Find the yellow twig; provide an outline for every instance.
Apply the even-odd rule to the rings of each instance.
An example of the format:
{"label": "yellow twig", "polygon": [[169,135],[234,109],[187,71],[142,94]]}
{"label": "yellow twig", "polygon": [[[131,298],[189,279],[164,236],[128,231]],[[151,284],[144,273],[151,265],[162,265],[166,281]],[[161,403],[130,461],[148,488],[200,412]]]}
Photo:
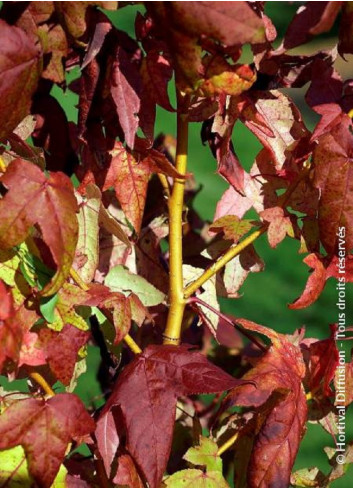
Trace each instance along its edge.
{"label": "yellow twig", "polygon": [[163,173],[159,173],[157,174],[161,184],[162,185],[165,196],[170,197],[170,186],[167,178],[166,175],[162,174]]}
{"label": "yellow twig", "polygon": [[[70,271],[70,275],[71,277],[81,289],[85,291],[89,290],[89,288],[87,285],[81,278],[75,269],[71,268]],[[137,344],[129,334],[126,334],[123,340],[132,351],[133,353],[138,354],[142,352],[140,348]]]}
{"label": "yellow twig", "polygon": [[[183,262],[182,251],[182,229],[183,211],[185,178],[175,178],[173,188],[169,202],[169,250],[170,254],[169,289],[169,299],[170,305],[166,327],[164,335],[164,344],[179,344],[180,340],[181,328],[185,305],[185,301],[183,295],[183,277],[182,266]],[[179,174],[185,175],[187,167],[188,137],[188,123],[185,115],[178,112],[177,119],[177,137],[176,160],[176,169]],[[178,94],[178,108],[180,111],[183,99],[180,94]]]}
{"label": "yellow twig", "polygon": [[217,453],[217,456],[220,456],[233,445],[236,441],[239,435],[239,433],[237,432],[222,445],[219,449]]}
{"label": "yellow twig", "polygon": [[74,268],[71,268],[70,271],[70,276],[83,291],[88,291],[89,289],[88,285],[85,283]]}
{"label": "yellow twig", "polygon": [[[267,225],[263,225],[261,228],[255,231],[238,244],[232,246],[219,258],[199,277],[185,288],[184,293],[184,298],[187,299],[194,293],[209,279],[219,271],[232,259],[243,251],[248,246],[252,243],[262,234],[267,230]],[[297,178],[286,190],[279,198],[277,205],[281,207],[284,207],[300,182],[310,173],[310,165],[307,164],[300,173]]]}
{"label": "yellow twig", "polygon": [[4,173],[6,172],[6,168],[7,168],[1,156],[0,157],[0,172]]}
{"label": "yellow twig", "polygon": [[51,397],[55,396],[55,393],[47,382],[42,376],[42,375],[37,372],[32,372],[28,375],[38,384],[39,384],[46,394]]}
{"label": "yellow twig", "polygon": [[231,260],[236,256],[240,254],[243,250],[257,239],[261,235],[266,231],[267,227],[268,226],[264,226],[259,229],[255,231],[238,244],[232,246],[220,257],[208,268],[194,281],[187,286],[184,290],[184,298],[187,299],[194,293],[209,279],[213,276],[219,271]]}

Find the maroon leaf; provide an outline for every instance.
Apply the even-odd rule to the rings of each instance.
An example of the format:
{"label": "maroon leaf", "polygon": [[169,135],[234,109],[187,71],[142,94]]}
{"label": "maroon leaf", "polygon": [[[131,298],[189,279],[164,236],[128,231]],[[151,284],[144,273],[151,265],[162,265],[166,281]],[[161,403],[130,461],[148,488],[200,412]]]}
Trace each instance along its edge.
{"label": "maroon leaf", "polygon": [[[255,384],[241,385],[232,390],[225,399],[223,406],[227,407],[235,405],[260,407],[270,398],[271,393],[278,392],[284,396],[260,422],[261,426],[256,434],[248,470],[248,481],[249,487],[288,487],[291,472],[299,446],[300,441],[304,433],[307,411],[306,400],[302,383],[305,373],[305,368],[300,349],[289,342],[284,335],[278,334],[273,331],[244,319],[237,319],[237,323],[245,328],[268,336],[272,340],[272,345],[264,355],[254,360],[254,367],[242,378]],[[261,418],[261,408],[258,414]]]}
{"label": "maroon leaf", "polygon": [[[343,249],[350,250],[353,245],[353,167],[351,159],[353,143],[351,120],[348,116],[342,116],[342,121],[328,133],[321,136],[313,154],[315,174],[314,185],[320,190],[319,211],[319,225],[320,239],[327,252],[331,254]],[[340,239],[338,235],[341,228],[345,228],[344,233],[344,238]]]}
{"label": "maroon leaf", "polygon": [[167,463],[171,447],[177,397],[183,396],[195,393],[204,393],[221,392],[239,384],[239,381],[233,378],[209,362],[203,355],[198,352],[189,351],[189,347],[184,344],[180,347],[152,345],[148,347],[142,354],[137,356],[123,371],[105,408],[102,417],[106,416],[112,407],[118,405],[122,412],[127,433],[127,448],[150,485],[155,486],[159,485]]}
{"label": "maroon leaf", "polygon": [[115,457],[120,442],[116,427],[115,421],[113,415],[111,411],[109,411],[97,421],[97,427],[96,425],[95,435],[99,452],[103,460],[104,465],[107,476],[110,477],[111,471],[111,466]]}
{"label": "maroon leaf", "polygon": [[135,136],[139,123],[138,115],[140,108],[140,76],[137,67],[132,63],[124,49],[120,45],[117,49],[115,59],[112,67],[111,90],[111,94],[115,103],[120,123],[125,135],[125,139],[127,144],[130,148],[134,147]]}
{"label": "maroon leaf", "polygon": [[64,459],[67,446],[71,440],[79,441],[94,430],[95,424],[85,409],[83,404],[75,394],[57,394],[47,401],[34,398],[30,398],[13,403],[0,417],[0,449],[12,448],[17,445],[22,445],[25,451],[30,473],[40,487],[50,487]]}
{"label": "maroon leaf", "polygon": [[128,454],[124,454],[118,457],[118,467],[117,472],[113,480],[114,483],[120,486],[134,488],[141,488],[145,487],[138,473],[135,465],[132,458]]}
{"label": "maroon leaf", "polygon": [[[49,247],[58,269],[54,276],[41,293],[46,296],[54,294],[62,285],[69,273],[73,260],[78,237],[77,204],[70,179],[62,173],[51,173],[48,179],[43,172],[35,165],[20,159],[16,159],[10,163],[5,174],[1,177],[1,181],[9,191],[0,201],[0,212],[1,216],[0,231],[0,247],[7,249],[19,244],[27,237],[31,226],[38,224],[41,230],[44,240]],[[17,193],[20,187],[21,192]]]}
{"label": "maroon leaf", "polygon": [[58,333],[48,329],[41,329],[39,335],[41,344],[48,361],[49,366],[59,381],[61,381],[65,386],[69,385],[73,374],[79,350],[86,344],[90,336],[88,332],[83,331],[67,323],[62,330]]}
{"label": "maroon leaf", "polygon": [[300,6],[285,35],[283,43],[285,49],[290,49],[305,43],[309,41],[314,36],[330,30],[341,7],[342,2],[326,1],[319,1],[317,2],[306,2],[304,6]]}
{"label": "maroon leaf", "polygon": [[40,49],[26,34],[22,29],[9,25],[0,19],[0,112],[1,116],[0,123],[0,140],[6,137],[20,122],[29,112],[31,104],[31,97],[36,88],[41,69],[40,54]]}
{"label": "maroon leaf", "polygon": [[326,396],[330,396],[334,393],[330,387],[330,382],[334,379],[337,367],[339,363],[339,355],[336,343],[336,339],[337,325],[331,325],[331,333],[330,337],[324,340],[311,342],[307,346],[307,339],[301,342],[304,357],[308,365],[307,383],[310,390],[313,394],[317,394],[321,387],[322,389],[322,393]]}

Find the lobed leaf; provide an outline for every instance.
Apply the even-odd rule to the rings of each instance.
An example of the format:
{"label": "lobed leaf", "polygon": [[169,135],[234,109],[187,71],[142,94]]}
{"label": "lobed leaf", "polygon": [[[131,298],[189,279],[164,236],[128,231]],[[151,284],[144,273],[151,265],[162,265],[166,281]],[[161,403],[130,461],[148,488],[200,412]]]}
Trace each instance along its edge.
{"label": "lobed leaf", "polygon": [[[67,176],[61,173],[51,173],[48,179],[38,167],[21,159],[17,159],[11,162],[6,172],[1,178],[1,182],[9,190],[0,201],[0,212],[2,217],[0,225],[0,248],[8,249],[23,242],[28,235],[31,227],[35,224],[39,225],[45,242],[49,248],[57,266],[57,270],[54,276],[41,292],[42,296],[50,296],[59,290],[69,273],[73,260],[77,241],[78,227],[76,214],[77,208],[77,203],[74,196],[72,184]],[[18,193],[17,189],[21,187],[21,194]]]}
{"label": "lobed leaf", "polygon": [[39,486],[50,487],[60,468],[69,442],[74,439],[78,441],[94,430],[95,423],[85,409],[83,404],[78,397],[73,394],[59,394],[46,401],[38,399],[30,398],[13,403],[0,417],[0,450],[22,445],[25,451],[29,472]]}
{"label": "lobed leaf", "polygon": [[127,449],[134,459],[145,478],[151,486],[158,486],[162,478],[168,459],[171,447],[172,435],[175,418],[176,401],[178,397],[194,393],[202,393],[221,392],[239,384],[240,382],[210,363],[201,353],[190,350],[185,344],[180,347],[151,345],[141,354],[136,357],[125,369],[119,379],[102,413],[102,417],[107,416],[112,406],[119,406],[123,417],[127,434]]}
{"label": "lobed leaf", "polygon": [[29,113],[31,106],[31,98],[37,86],[41,71],[41,52],[39,48],[23,30],[15,26],[11,26],[2,20],[0,20],[0,117],[0,140],[5,139]]}

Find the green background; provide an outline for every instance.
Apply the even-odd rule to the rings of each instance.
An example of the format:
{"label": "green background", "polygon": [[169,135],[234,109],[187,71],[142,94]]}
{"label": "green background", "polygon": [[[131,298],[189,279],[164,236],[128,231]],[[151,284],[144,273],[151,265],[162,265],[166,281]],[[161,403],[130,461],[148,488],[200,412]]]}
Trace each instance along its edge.
{"label": "green background", "polygon": [[[298,254],[299,242],[287,238],[274,251],[269,247],[266,236],[262,236],[254,245],[266,264],[264,272],[250,275],[241,290],[243,296],[238,299],[221,300],[222,310],[239,317],[245,317],[284,333],[292,333],[301,326],[306,325],[307,336],[312,337],[324,338],[328,336],[330,323],[337,322],[337,317],[335,280],[330,279],[319,299],[309,308],[297,311],[288,310],[287,304],[300,295],[308,277],[308,268],[302,261],[305,255]],[[212,220],[217,202],[227,187],[226,182],[216,174],[216,163],[208,147],[202,146],[200,136],[201,123],[192,123],[190,129],[189,158],[189,170],[194,174],[196,181],[202,185],[202,190],[194,201],[195,208],[204,219]],[[322,448],[326,446],[334,446],[331,436],[315,425],[309,425],[297,458],[295,469],[317,466],[326,474],[329,469],[327,458]],[[86,403],[98,406],[102,403],[100,388],[96,376],[99,366],[99,353],[95,347],[89,347],[88,362],[88,371],[80,377],[78,392]],[[240,123],[236,123],[233,140],[237,155],[245,168],[249,169],[261,146],[257,139]],[[266,11],[275,24],[280,38],[299,5],[298,3],[277,2],[267,2]],[[132,35],[135,14],[142,6],[128,6],[109,15],[116,26]],[[64,91],[55,86],[52,93],[57,97],[67,114],[69,120],[77,121],[77,96],[68,90]],[[166,131],[175,136],[175,115],[159,108],[155,134]],[[317,117],[305,106],[303,97],[306,90],[291,90],[290,94],[302,111],[309,130],[316,124]],[[332,487],[352,487],[353,467],[350,468],[346,476],[333,483]],[[353,440],[352,407],[347,413],[347,441]],[[332,37],[325,35],[318,40],[320,49],[332,44]],[[353,294],[353,284],[347,284],[347,305],[352,304]],[[347,307],[347,324],[353,324],[352,310]],[[74,70],[69,76],[68,82],[78,75],[78,70]],[[1,383],[6,387],[7,382],[3,379]],[[330,34],[337,32],[336,26]]]}

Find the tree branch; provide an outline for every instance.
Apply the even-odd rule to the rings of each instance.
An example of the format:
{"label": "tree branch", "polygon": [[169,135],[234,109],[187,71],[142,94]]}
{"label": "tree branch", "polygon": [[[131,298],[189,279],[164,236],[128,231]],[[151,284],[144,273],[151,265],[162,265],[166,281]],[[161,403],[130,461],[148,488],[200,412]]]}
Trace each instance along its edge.
{"label": "tree branch", "polygon": [[[179,344],[180,340],[181,328],[185,305],[183,290],[183,276],[182,267],[183,263],[182,250],[182,228],[185,178],[175,178],[171,196],[169,200],[169,237],[170,259],[169,299],[170,305],[166,327],[164,335],[164,344]],[[188,141],[188,123],[185,115],[181,111],[184,100],[181,94],[178,93],[177,136],[176,161],[176,169],[180,175],[186,175],[187,163]]]}

